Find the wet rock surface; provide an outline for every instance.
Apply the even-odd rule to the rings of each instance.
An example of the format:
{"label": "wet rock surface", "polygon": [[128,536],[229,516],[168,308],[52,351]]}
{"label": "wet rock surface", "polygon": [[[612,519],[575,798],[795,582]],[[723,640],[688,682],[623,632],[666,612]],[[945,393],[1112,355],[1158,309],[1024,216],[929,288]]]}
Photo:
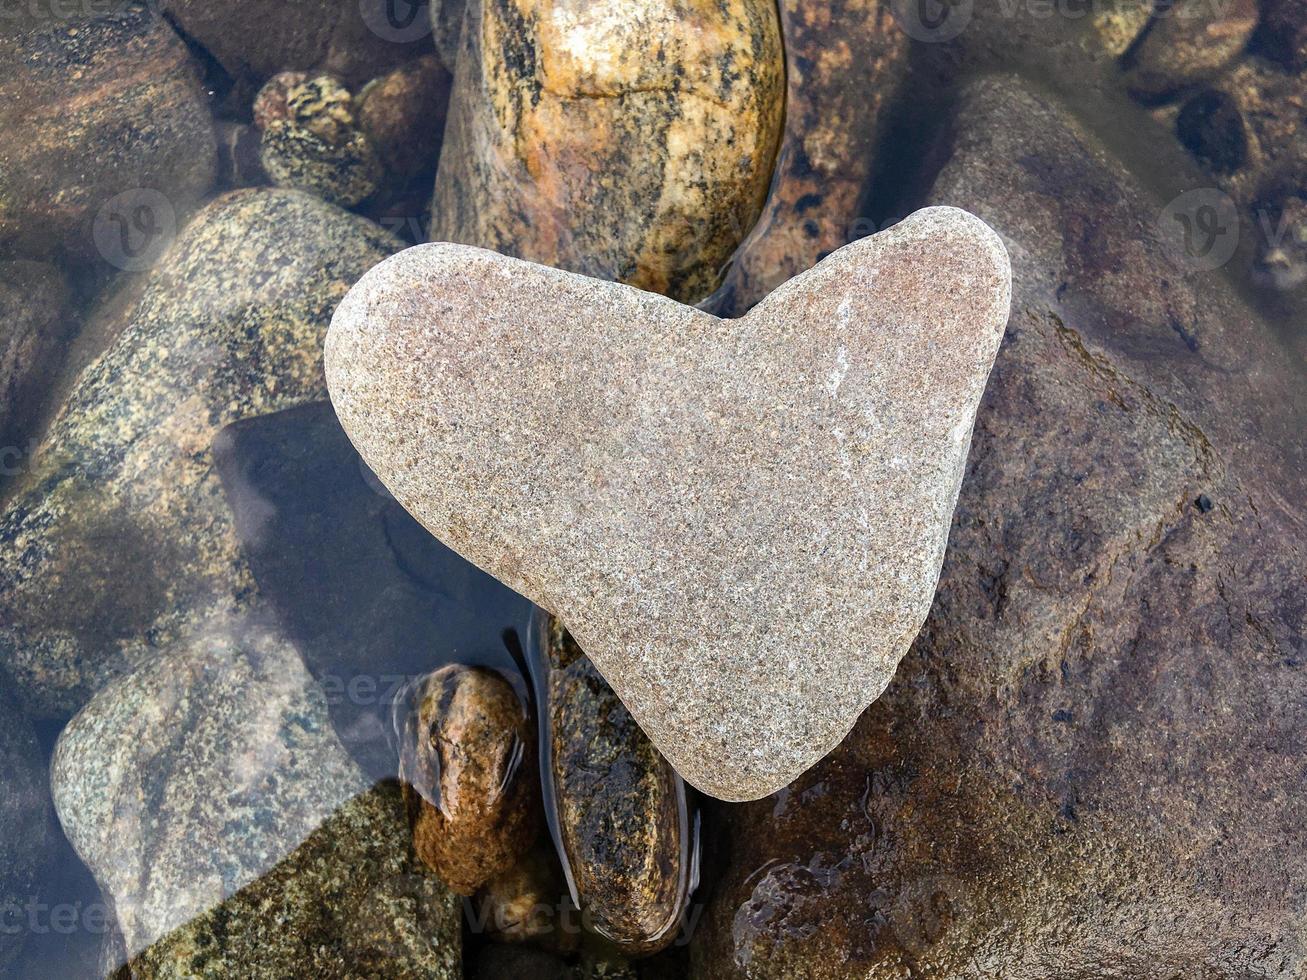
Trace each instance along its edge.
{"label": "wet rock surface", "polygon": [[0,247],[26,257],[44,257],[68,250],[79,259],[97,259],[95,224],[113,221],[113,199],[145,187],[165,197],[176,214],[185,215],[198,205],[215,177],[214,133],[200,81],[186,47],[167,22],[143,6],[121,5],[103,14],[52,17],[36,3],[6,11],[4,36],[0,38],[0,183]]}
{"label": "wet rock surface", "polygon": [[333,204],[351,208],[374,194],[382,181],[382,166],[375,149],[356,123],[353,95],[338,79],[322,73],[300,78],[301,73],[286,73],[274,77],[262,91],[255,104],[263,103],[259,116],[262,126],[259,157],[262,168],[274,185],[308,191]]}
{"label": "wet rock surface", "polygon": [[1258,24],[1258,8],[1254,0],[1234,0],[1226,4],[1215,4],[1202,0],[1179,0],[1160,7],[1135,47],[1127,53],[1128,83],[1133,91],[1148,97],[1163,97],[1215,75],[1230,64],[1242,53]]}
{"label": "wet rock surface", "polygon": [[788,67],[785,125],[772,186],[761,217],[734,257],[714,309],[723,315],[742,314],[782,283],[815,265],[822,257],[869,230],[858,222],[876,156],[876,142],[884,115],[906,72],[910,38],[895,20],[889,0],[846,0],[817,4],[788,0],[779,5]]}
{"label": "wet rock surface", "polygon": [[575,951],[580,940],[579,913],[570,903],[564,872],[554,848],[550,846],[536,846],[508,869],[489,880],[476,896],[474,914],[492,940],[503,943],[528,943],[559,952]]}
{"label": "wet rock surface", "polygon": [[383,784],[346,802],[276,867],[220,905],[173,932],[124,966],[114,980],[149,980],[201,976],[278,980],[297,976],[415,980],[458,980],[462,977],[459,903],[434,876],[421,870],[408,856],[406,826],[397,786]]}
{"label": "wet rock surface", "polygon": [[0,804],[0,970],[10,970],[28,938],[32,928],[29,917],[33,905],[43,898],[42,878],[54,856],[54,827],[45,762],[30,724],[6,692],[0,692]]}
{"label": "wet rock surface", "polygon": [[53,265],[23,260],[0,262],[0,455],[0,475],[13,477],[27,450],[20,440],[33,412],[32,400],[38,399],[60,357],[61,346],[71,332],[72,320],[68,285],[62,273]]}
{"label": "wet rock surface", "polygon": [[340,75],[348,84],[361,84],[412,57],[430,44],[425,3],[387,7],[385,0],[287,0],[272,4],[257,0],[238,0],[218,5],[202,0],[163,0],[161,7],[186,35],[212,55],[228,74],[244,85],[256,86],[282,70],[321,70]]}
{"label": "wet rock surface", "polygon": [[397,246],[379,227],[295,191],[251,190],[225,195],[198,214],[161,261],[115,342],[83,372],[0,518],[0,660],[13,677],[20,699],[43,716],[67,717],[106,679],[190,630],[214,607],[238,608],[254,593],[254,582],[239,548],[209,449],[215,432],[234,420],[323,398],[320,346],[333,306],[358,276]]}
{"label": "wet rock surface", "polygon": [[695,786],[726,799],[752,799],[784,785],[836,745],[868,702],[880,693],[925,616],[935,584],[975,411],[1008,312],[1008,260],[998,239],[978,220],[957,209],[933,209],[845,248],[778,290],[742,320],[726,321],[655,295],[457,245],[419,245],[377,266],[349,294],[334,317],[325,357],[333,404],[365,461],[410,512],[452,548],[562,619],[666,758]]}
{"label": "wet rock surface", "polygon": [[525,643],[532,605],[437,541],[389,495],[358,457],[328,403],[321,402],[234,423],[216,436],[212,450],[241,545],[259,587],[325,691],[336,732],[372,780],[398,774],[392,717],[395,700],[405,686],[441,664],[457,663],[487,667],[508,675],[518,668],[504,637]]}
{"label": "wet rock surface", "polygon": [[694,882],[697,849],[684,786],[559,620],[541,616],[536,637],[549,732],[547,805],[552,808],[555,832],[579,906],[593,930],[629,953],[648,953],[665,947],[674,939]]}
{"label": "wet rock surface", "polygon": [[51,768],[51,783],[63,830],[112,902],[130,956],[233,895],[287,856],[340,806],[368,787],[331,730],[323,697],[295,652],[265,621],[216,617],[205,633],[161,653],[153,662],[105,687],[62,731]]}
{"label": "wet rock surface", "polygon": [[1303,519],[1303,370],[1216,274],[1186,274],[1146,216],[1163,208],[1068,112],[1010,80],[988,80],[969,89],[934,199],[972,209],[1003,234],[1014,260],[1014,310],[976,426],[971,458],[932,615],[894,681],[835,754],[774,798],[717,812],[720,879],[695,947],[696,977],[1002,976],[1007,980],[1298,977],[1307,963],[1302,937],[1303,802],[1291,791],[1306,775],[1296,746],[1303,728]]}
{"label": "wet rock surface", "polygon": [[672,3],[665,0],[541,3],[536,0],[469,0],[458,53],[453,94],[432,209],[431,239],[476,245],[603,279],[614,279],[695,303],[717,286],[722,268],[760,212],[771,176],[782,121],[784,65],[775,6],[760,0]]}
{"label": "wet rock surface", "polygon": [[434,170],[441,145],[452,78],[434,55],[428,54],[413,60],[387,74],[368,83],[358,94],[356,113],[358,123],[391,174],[404,178]]}
{"label": "wet rock surface", "polygon": [[400,773],[417,855],[455,892],[469,897],[489,879],[510,869],[530,849],[542,827],[534,723],[510,682],[487,669],[449,665],[418,682],[412,693],[411,707],[402,736]]}
{"label": "wet rock surface", "polygon": [[373,790],[330,730],[324,697],[295,652],[265,619],[212,620],[209,631],[101,690],[67,727],[56,748],[51,780],[63,828],[113,904],[128,963],[121,975],[144,978],[193,976],[456,977],[460,948],[458,903],[439,883],[412,864],[399,788],[383,783]]}

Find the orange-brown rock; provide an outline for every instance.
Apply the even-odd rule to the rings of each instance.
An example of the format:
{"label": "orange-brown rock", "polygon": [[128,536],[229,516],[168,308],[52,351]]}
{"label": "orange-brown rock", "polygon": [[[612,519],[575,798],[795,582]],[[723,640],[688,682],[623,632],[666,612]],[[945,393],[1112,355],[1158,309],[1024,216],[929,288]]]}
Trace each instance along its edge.
{"label": "orange-brown rock", "polygon": [[469,0],[458,56],[450,114],[434,197],[431,239],[476,245],[600,278],[619,280],[691,303],[714,290],[726,262],[761,211],[772,171],[782,121],[784,65],[775,5],[763,0]]}
{"label": "orange-brown rock", "polygon": [[444,127],[451,77],[434,55],[427,54],[403,65],[386,75],[375,79],[362,89],[357,98],[356,115],[360,127],[374,146],[389,171],[400,177],[409,177],[435,168]]}
{"label": "orange-brown rock", "polygon": [[413,695],[412,713],[402,749],[401,773],[417,854],[455,892],[469,896],[494,875],[509,869],[537,838],[541,824],[534,724],[507,680],[489,669],[449,665],[421,680]]}

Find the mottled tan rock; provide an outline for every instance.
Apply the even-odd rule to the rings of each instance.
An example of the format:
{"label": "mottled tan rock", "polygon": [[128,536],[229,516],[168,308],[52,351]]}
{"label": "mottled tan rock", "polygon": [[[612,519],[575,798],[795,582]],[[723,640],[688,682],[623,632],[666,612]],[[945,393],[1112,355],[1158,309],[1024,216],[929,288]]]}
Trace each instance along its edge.
{"label": "mottled tan rock", "polygon": [[204,207],[161,260],[112,345],[83,371],[0,517],[0,658],[22,700],[42,715],[67,718],[104,680],[185,633],[215,606],[239,607],[255,590],[209,451],[214,434],[231,421],[322,398],[325,392],[320,361],[321,344],[332,309],[355,279],[396,247],[396,241],[372,223],[296,191],[263,189],[232,192]]}
{"label": "mottled tan rock", "polygon": [[359,125],[375,148],[389,172],[401,178],[406,178],[435,168],[443,135],[447,106],[452,78],[436,57],[429,54],[416,59],[369,83],[358,93],[356,113]]}
{"label": "mottled tan rock", "polygon": [[357,124],[353,96],[340,80],[326,74],[303,75],[297,72],[286,72],[273,77],[255,99],[255,115],[261,127],[259,158],[263,170],[274,185],[307,191],[332,204],[351,208],[374,194],[383,179],[383,167],[372,144]]}
{"label": "mottled tan rock", "polygon": [[727,274],[718,303],[721,313],[742,313],[788,279],[812,267],[827,254],[862,234],[857,221],[876,156],[876,141],[885,113],[905,75],[910,38],[893,18],[890,0],[840,0],[817,4],[796,0],[783,0],[780,9],[788,65],[785,127],[770,193],[761,218],[740,247]]}
{"label": "mottled tan rock", "polygon": [[1232,63],[1244,50],[1257,24],[1258,10],[1255,0],[1231,0],[1227,3],[1215,3],[1210,0],[1179,0],[1171,5],[1158,8],[1149,27],[1137,46],[1128,53],[1128,82],[1132,91],[1146,97],[1165,96],[1187,86],[1210,78]]}
{"label": "mottled tan rock", "polygon": [[540,635],[534,637],[547,700],[550,743],[549,791],[560,846],[587,926],[628,954],[649,954],[672,943],[693,886],[693,867],[697,857],[684,786],[559,620],[545,616],[537,625]]}
{"label": "mottled tan rock", "polygon": [[489,669],[450,665],[417,682],[402,739],[400,772],[417,854],[455,893],[470,896],[490,878],[509,869],[528,850],[542,829],[534,723],[508,681]]}
{"label": "mottled tan rock", "polygon": [[922,211],[883,233],[847,246],[776,291],[741,320],[723,320],[663,297],[459,245],[426,245],[407,250],[370,271],[341,303],[327,340],[326,365],[333,406],[363,458],[402,505],[448,546],[562,619],[664,756],[697,788],[727,799],[751,799],[783,786],[835,746],[888,681],[928,610],[969,445],[971,422],[1008,313],[1008,261],[1000,242],[979,220],[955,208]]}
{"label": "mottled tan rock", "polygon": [[714,290],[727,259],[760,213],[772,171],[782,121],[784,66],[775,6],[768,0],[469,0],[433,203],[431,239],[476,245],[604,279],[615,279],[693,303]]}
{"label": "mottled tan rock", "polygon": [[1109,2],[1094,5],[1091,9],[1090,22],[1094,38],[1103,52],[1118,58],[1126,52],[1148,25],[1154,10],[1153,0],[1109,0]]}
{"label": "mottled tan rock", "polygon": [[694,944],[696,978],[1011,980],[1246,980],[1296,980],[1307,972],[1307,800],[1298,789],[1306,779],[1307,675],[1303,640],[1307,394],[1303,368],[1218,272],[1180,275],[1154,221],[1168,197],[1143,187],[1103,142],[1059,104],[1010,79],[985,79],[965,92],[933,199],[969,207],[1000,231],[1013,258],[1013,314],[976,422],[973,449],[932,614],[895,680],[834,754],[781,794],[749,806],[719,807],[705,821],[721,872]]}
{"label": "mottled tan rock", "polygon": [[96,258],[92,225],[101,209],[120,192],[147,187],[167,198],[175,215],[195,209],[216,175],[214,134],[203,90],[186,46],[169,25],[144,6],[123,5],[102,15],[51,16],[37,3],[8,9],[0,42],[0,213],[0,247],[9,246],[26,256],[43,256],[65,248],[81,259]]}

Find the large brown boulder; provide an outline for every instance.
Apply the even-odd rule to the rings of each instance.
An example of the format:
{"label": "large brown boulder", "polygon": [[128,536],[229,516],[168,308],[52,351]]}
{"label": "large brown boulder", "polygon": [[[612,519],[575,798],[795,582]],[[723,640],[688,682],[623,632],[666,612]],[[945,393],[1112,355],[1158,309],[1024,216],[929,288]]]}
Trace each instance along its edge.
{"label": "large brown boulder", "polygon": [[991,978],[1045,980],[1301,977],[1307,969],[1304,914],[1307,873],[1305,778],[1307,561],[1302,430],[1307,419],[1305,368],[1228,288],[1222,270],[1203,270],[1164,233],[1177,208],[1153,197],[1065,110],[1009,79],[981,81],[967,91],[933,200],[972,209],[1005,236],[1014,264],[1014,311],[979,418],[938,594],[928,624],[886,692],[836,753],[774,798],[717,811],[716,886],[695,950],[697,976]]}

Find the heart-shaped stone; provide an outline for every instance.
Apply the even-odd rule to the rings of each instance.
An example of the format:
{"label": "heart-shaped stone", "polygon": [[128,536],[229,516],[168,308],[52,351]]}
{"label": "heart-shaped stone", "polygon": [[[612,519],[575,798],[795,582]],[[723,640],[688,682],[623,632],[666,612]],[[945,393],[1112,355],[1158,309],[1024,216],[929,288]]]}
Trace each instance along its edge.
{"label": "heart-shaped stone", "polygon": [[1011,272],[1003,243],[980,219],[958,209],[931,207],[886,231],[846,246],[778,289],[741,320],[724,320],[667,298],[459,245],[423,244],[389,258],[366,274],[340,303],[326,343],[327,382],[339,417],[362,456],[404,507],[445,544],[561,618],[671,764],[699,789],[725,800],[754,799],[784,786],[838,744],[867,705],[881,693],[925,619],[939,574],[977,407],[1007,320]]}

